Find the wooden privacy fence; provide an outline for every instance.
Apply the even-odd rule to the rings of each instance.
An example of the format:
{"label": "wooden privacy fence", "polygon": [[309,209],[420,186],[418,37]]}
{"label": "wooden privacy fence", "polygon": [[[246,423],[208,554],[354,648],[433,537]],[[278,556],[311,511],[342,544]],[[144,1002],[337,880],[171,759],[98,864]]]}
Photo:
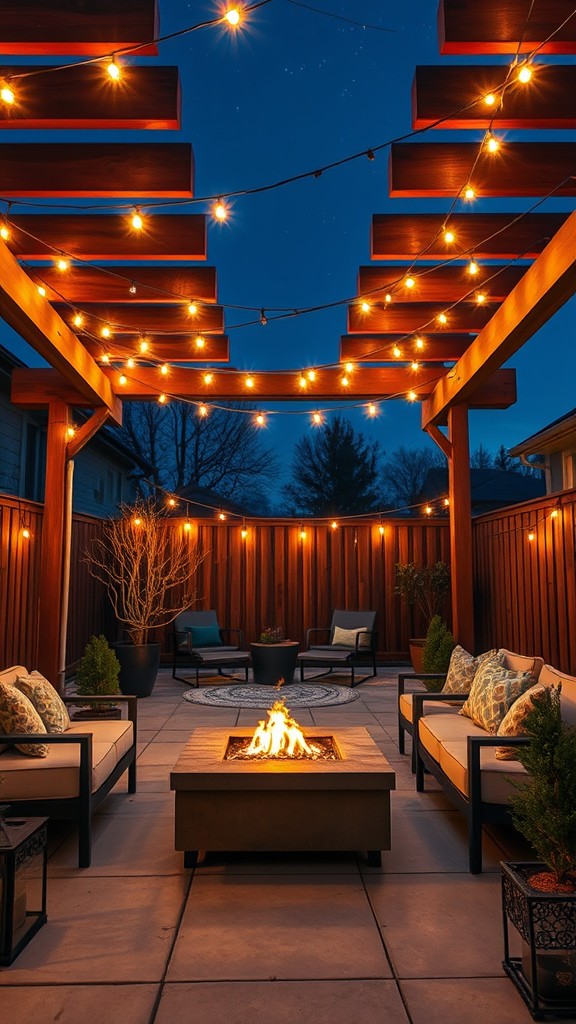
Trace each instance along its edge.
{"label": "wooden privacy fence", "polygon": [[[281,625],[289,637],[304,642],[307,627],[329,624],[333,608],[376,608],[380,651],[391,661],[406,656],[409,635],[422,635],[424,623],[395,596],[394,566],[398,562],[432,563],[438,560],[450,561],[448,520],[385,519],[383,537],[378,522],[341,521],[337,531],[325,525],[305,524],[306,536],[302,540],[298,521],[272,520],[249,525],[245,540],[237,523],[197,522],[190,532],[190,545],[208,554],[197,573],[197,608],[216,608],[221,625],[244,628],[246,642],[256,639],[265,625]],[[538,654],[566,671],[576,673],[575,490],[478,517],[473,521],[475,569],[476,651],[498,646]],[[0,667],[19,662],[34,667],[43,635],[38,609],[38,586],[42,523],[42,506],[0,495]],[[73,529],[67,659],[69,665],[78,660],[91,633],[103,633],[112,641],[120,636],[103,587],[89,575],[81,553],[101,528],[102,520],[75,514]],[[167,529],[181,529],[181,521],[169,520]],[[167,652],[169,628],[163,632],[164,648]],[[31,531],[28,541],[22,535],[23,524]]]}

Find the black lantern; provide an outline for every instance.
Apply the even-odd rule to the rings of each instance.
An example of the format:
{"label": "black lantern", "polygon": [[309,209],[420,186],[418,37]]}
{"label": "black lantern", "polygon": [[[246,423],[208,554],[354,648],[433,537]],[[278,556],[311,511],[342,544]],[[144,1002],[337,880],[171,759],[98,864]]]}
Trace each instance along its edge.
{"label": "black lantern", "polygon": [[0,966],[10,965],[46,920],[47,818],[20,819],[16,818],[3,818],[0,814]]}

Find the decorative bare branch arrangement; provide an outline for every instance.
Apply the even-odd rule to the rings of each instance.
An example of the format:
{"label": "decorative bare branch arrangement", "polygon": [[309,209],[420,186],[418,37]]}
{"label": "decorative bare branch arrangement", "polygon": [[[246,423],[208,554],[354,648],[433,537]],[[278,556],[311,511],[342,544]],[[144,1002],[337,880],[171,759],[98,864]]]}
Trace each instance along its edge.
{"label": "decorative bare branch arrangement", "polygon": [[136,645],[147,643],[149,630],[170,624],[178,614],[192,605],[197,596],[193,581],[206,553],[199,554],[191,538],[191,534],[169,518],[152,501],[138,500],[132,505],[121,504],[121,517],[107,520],[103,527],[102,536],[94,539],[84,555],[90,574],[105,585],[118,621],[124,624],[132,642]]}

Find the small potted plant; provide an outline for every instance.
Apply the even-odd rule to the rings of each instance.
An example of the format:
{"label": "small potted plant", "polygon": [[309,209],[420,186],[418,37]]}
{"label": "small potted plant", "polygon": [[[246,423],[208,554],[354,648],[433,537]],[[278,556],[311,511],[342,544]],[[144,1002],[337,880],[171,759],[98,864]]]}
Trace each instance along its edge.
{"label": "small potted plant", "polygon": [[[417,607],[427,630],[433,617],[441,614],[450,590],[450,569],[446,562],[439,561],[432,565],[418,566],[413,562],[396,564],[396,585],[395,592],[404,599],[411,610]],[[425,643],[425,637],[416,637],[409,640],[411,661],[415,672],[423,672],[423,650]]]}
{"label": "small potted plant", "polygon": [[[97,636],[93,635],[86,646],[84,654],[77,665],[76,676],[77,692],[79,696],[107,696],[120,693],[118,681],[120,669],[120,663],[114,652],[103,635]],[[98,717],[120,717],[120,708],[112,703],[108,702],[101,704],[91,704],[85,709],[76,711],[74,718],[78,719]]]}
{"label": "small potted plant", "polygon": [[284,631],[282,627],[278,626],[265,626],[261,632],[259,638],[259,642],[265,644],[276,644],[284,642]]}
{"label": "small potted plant", "polygon": [[[425,644],[423,650],[423,672],[433,674],[447,674],[452,652],[455,646],[454,638],[443,619],[439,615],[435,615],[432,619],[428,628]],[[443,680],[423,680],[428,690],[440,690],[443,685]]]}
{"label": "small potted plant", "polygon": [[[512,798],[512,814],[515,827],[530,843],[539,859],[536,863],[502,863],[502,888],[505,956],[503,967],[513,981],[536,1019],[544,1013],[559,1010],[576,1014],[576,727],[563,722],[561,714],[561,686],[545,687],[534,699],[523,726],[531,742],[517,747],[518,758],[529,773],[529,780],[515,783],[516,791]],[[510,956],[508,929],[509,921],[522,938],[522,958]]]}

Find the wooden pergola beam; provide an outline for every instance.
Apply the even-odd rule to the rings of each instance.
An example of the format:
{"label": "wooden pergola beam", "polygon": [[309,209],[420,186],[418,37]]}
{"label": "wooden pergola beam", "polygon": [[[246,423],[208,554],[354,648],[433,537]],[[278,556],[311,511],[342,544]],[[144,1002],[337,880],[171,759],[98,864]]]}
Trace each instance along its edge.
{"label": "wooden pergola beam", "polygon": [[[92,335],[99,336],[103,326],[109,325],[113,333],[122,334],[150,334],[156,332],[189,332],[192,336],[202,332],[222,332],[224,325],[223,307],[213,304],[203,304],[198,307],[198,313],[194,316],[189,315],[187,302],[177,305],[165,305],[141,304],[134,302],[130,304],[105,304],[83,303],[81,311],[84,317],[83,329],[89,331]],[[66,304],[55,302],[54,307],[67,322],[72,323],[75,312]]]}
{"label": "wooden pergola beam", "polygon": [[[394,287],[394,304],[399,301],[414,304],[425,302],[438,302],[444,305],[461,300],[468,296],[472,302],[475,292],[483,292],[490,301],[502,301],[523,276],[527,267],[499,265],[479,266],[478,273],[473,276],[469,275],[467,264],[429,267],[423,264],[413,268],[393,264],[384,266],[369,265],[360,267],[357,288],[359,296],[371,302],[381,302],[389,288]],[[415,283],[411,290],[404,285],[409,274]]]}
{"label": "wooden pergola beam", "polygon": [[[505,66],[441,66],[417,66],[412,88],[412,126],[417,130],[433,125],[439,129],[490,128],[495,109],[484,102],[488,94],[500,94],[509,71]],[[572,65],[539,64],[534,70],[531,83],[526,85],[513,78],[507,86],[503,103],[495,122],[495,129],[574,129],[576,125],[576,111],[573,98],[576,92],[576,67]]]}
{"label": "wooden pergola beam", "polygon": [[416,346],[416,336],[408,338],[401,334],[359,335],[341,335],[339,353],[340,361],[377,362],[398,362],[399,357],[395,356],[393,351],[396,346],[400,349],[405,360],[415,359],[419,361],[432,362],[457,361],[473,341],[473,336],[466,334],[435,334],[429,337],[424,335],[422,339],[423,347]]}
{"label": "wooden pergola beam", "polygon": [[567,217],[568,213],[527,214],[516,220],[519,214],[509,213],[488,214],[455,212],[450,218],[450,226],[456,236],[456,244],[445,243],[442,228],[442,216],[438,214],[376,214],[372,216],[371,233],[371,260],[414,260],[422,253],[421,259],[428,260],[452,259],[460,253],[473,253],[477,258],[494,259],[536,258]]}
{"label": "wooden pergola beam", "polygon": [[10,218],[10,247],[19,257],[27,260],[52,258],[60,252],[88,260],[205,260],[207,254],[206,217],[202,214],[163,214],[151,213],[146,216],[143,231],[133,231],[128,217],[116,215],[39,215],[35,214],[15,215]]}
{"label": "wooden pergola beam", "polygon": [[556,197],[576,197],[576,142],[510,142],[501,141],[506,153],[489,153],[485,147],[478,157],[479,143],[393,143],[390,150],[389,177],[389,192],[392,197],[411,198],[453,197],[459,194],[469,180],[474,166],[472,185],[478,197],[546,196],[553,190]]}
{"label": "wooden pergola beam", "polygon": [[67,54],[92,56],[109,54],[122,48],[144,44],[138,51],[138,55],[157,55],[157,45],[153,42],[159,31],[157,0],[99,0],[97,5],[80,3],[76,0],[8,0],[3,6],[0,27],[0,52],[12,54],[29,54],[44,55]]}
{"label": "wooden pergola beam", "polygon": [[[124,64],[121,83],[113,82],[103,64],[65,66],[53,72],[47,65],[44,74],[14,79],[15,102],[11,105],[0,104],[0,129],[75,129],[131,130],[148,129],[178,130],[180,126],[180,91],[177,67],[151,67]],[[5,81],[22,70],[21,66],[0,67],[0,79]]]}
{"label": "wooden pergola beam", "polygon": [[437,385],[422,409],[422,425],[425,430],[430,423],[445,423],[448,410],[456,403],[473,401],[476,388],[485,384],[498,368],[505,362],[544,324],[549,320],[576,291],[576,211],[569,218],[549,244],[537,261],[533,264],[451,371]]}
{"label": "wooden pergola beam", "polygon": [[147,336],[148,348],[144,357],[139,347],[143,335],[118,335],[107,341],[95,339],[83,334],[79,335],[82,342],[93,357],[99,361],[105,353],[112,362],[120,362],[132,357],[137,357],[142,361],[151,360],[170,363],[176,362],[189,363],[228,363],[230,356],[229,336],[206,333],[202,335],[204,343],[202,347],[196,345],[197,331],[186,334],[172,335],[166,338],[159,336]]}
{"label": "wooden pergola beam", "polygon": [[147,198],[151,196],[173,198],[189,198],[193,195],[194,164],[191,144],[186,143],[7,143],[0,147],[0,180],[2,184],[2,195],[10,197],[68,197]]}
{"label": "wooden pergola beam", "polygon": [[[445,304],[423,302],[414,304],[394,302],[389,305],[373,305],[368,313],[364,313],[357,303],[348,308],[348,333],[400,333],[418,331],[432,334],[449,331],[453,333],[479,332],[491,317],[495,303],[490,301],[481,305],[471,302],[462,302],[450,310]],[[444,325],[437,318],[444,313],[448,322]]]}
{"label": "wooden pergola beam", "polygon": [[440,0],[438,19],[441,54],[509,54],[529,52],[540,46],[539,52],[566,54],[576,53],[576,29],[575,18],[563,24],[572,10],[571,3],[566,0],[536,0],[533,6],[526,4],[525,0],[485,0],[480,4],[472,0]]}
{"label": "wooden pergola beam", "polygon": [[119,424],[122,419],[121,405],[109,381],[78,339],[33,284],[4,244],[0,241],[0,316],[57,370],[64,374],[69,382],[83,397],[87,405],[103,405],[109,410],[111,418]]}
{"label": "wooden pergola beam", "polygon": [[[116,264],[112,267],[100,268],[93,266],[71,265],[64,273],[53,266],[28,269],[28,274],[35,284],[45,286],[47,299],[51,302],[66,301],[74,304],[93,303],[143,304],[150,303],[181,304],[192,301],[214,303],[216,299],[216,268],[207,266],[163,267]],[[131,285],[136,288],[135,294],[130,292]]]}

